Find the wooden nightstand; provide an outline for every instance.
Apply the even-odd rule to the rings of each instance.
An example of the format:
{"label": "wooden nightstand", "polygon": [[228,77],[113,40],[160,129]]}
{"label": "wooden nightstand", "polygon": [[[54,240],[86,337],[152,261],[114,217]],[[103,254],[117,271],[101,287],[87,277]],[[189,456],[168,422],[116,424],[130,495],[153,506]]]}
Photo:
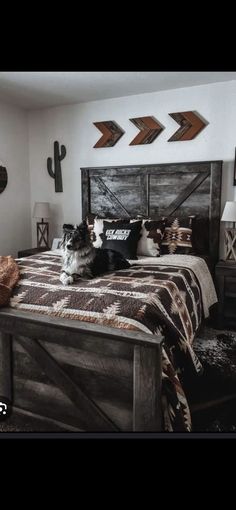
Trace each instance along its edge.
{"label": "wooden nightstand", "polygon": [[26,257],[37,254],[38,253],[50,250],[51,249],[46,247],[43,247],[39,248],[32,248],[24,250],[19,251],[18,254],[18,258]]}
{"label": "wooden nightstand", "polygon": [[221,328],[227,327],[228,328],[236,329],[236,263],[234,262],[220,260],[217,265],[215,269],[216,285],[219,303],[218,304],[218,327]]}

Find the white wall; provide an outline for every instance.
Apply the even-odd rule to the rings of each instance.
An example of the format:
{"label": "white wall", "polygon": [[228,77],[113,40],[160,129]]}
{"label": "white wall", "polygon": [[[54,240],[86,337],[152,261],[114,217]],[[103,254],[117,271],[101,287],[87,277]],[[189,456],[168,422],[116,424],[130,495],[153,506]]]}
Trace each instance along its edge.
{"label": "white wall", "polygon": [[28,125],[26,112],[19,108],[3,104],[0,104],[0,164],[6,167],[8,175],[8,183],[4,191],[0,195],[0,255],[9,255],[16,256],[19,249],[27,248],[31,246],[31,229],[30,206],[30,187],[29,172],[28,149]]}
{"label": "white wall", "polygon": [[[236,190],[233,186],[233,169],[236,140],[236,81],[228,82],[139,95],[54,108],[29,113],[29,136],[31,188],[31,208],[35,201],[49,201],[52,206],[51,237],[60,235],[63,222],[78,223],[81,219],[81,182],[80,167],[89,166],[107,166],[111,165],[161,163],[191,161],[224,160],[223,173],[222,208],[226,200],[236,199]],[[167,113],[195,110],[210,123],[194,140],[179,142],[166,142],[179,126]],[[138,131],[128,118],[153,115],[166,127],[152,145],[128,146]],[[53,143],[56,140],[66,145],[67,155],[62,162],[63,184],[64,188],[63,193],[54,193],[54,181],[47,172],[46,161],[48,156],[53,156]],[[93,124],[94,121],[114,120],[125,130],[125,134],[114,147],[96,149],[92,147],[102,135]],[[32,226],[34,244],[35,242],[35,222]]]}

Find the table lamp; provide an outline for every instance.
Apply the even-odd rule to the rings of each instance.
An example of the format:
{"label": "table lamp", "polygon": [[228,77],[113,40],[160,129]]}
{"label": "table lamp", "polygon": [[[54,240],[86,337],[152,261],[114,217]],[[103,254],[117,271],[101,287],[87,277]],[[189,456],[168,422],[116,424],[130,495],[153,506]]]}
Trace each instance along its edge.
{"label": "table lamp", "polygon": [[41,222],[37,222],[37,248],[44,247],[49,248],[49,223],[44,221],[44,218],[48,219],[50,216],[50,212],[49,203],[47,202],[35,202],[34,206],[33,215],[34,218],[41,218]]}
{"label": "table lamp", "polygon": [[234,223],[232,228],[225,228],[225,243],[226,251],[225,260],[234,261],[236,262],[236,230],[235,226],[236,222],[236,201],[227,201],[224,208],[223,214],[221,218],[221,221],[230,222]]}

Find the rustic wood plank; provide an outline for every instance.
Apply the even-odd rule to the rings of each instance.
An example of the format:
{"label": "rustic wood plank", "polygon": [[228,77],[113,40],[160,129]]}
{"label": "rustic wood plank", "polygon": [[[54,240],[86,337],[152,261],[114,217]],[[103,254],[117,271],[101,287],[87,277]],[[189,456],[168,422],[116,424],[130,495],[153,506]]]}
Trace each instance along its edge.
{"label": "rustic wood plank", "polygon": [[[47,384],[51,384],[51,379],[40,366],[37,362],[32,359],[32,358],[23,348],[17,341],[13,341],[13,372],[14,376],[22,378],[29,380],[33,380]],[[0,374],[1,377],[1,371]]]}
{"label": "rustic wood plank", "polygon": [[[136,165],[132,165],[134,166],[115,166],[109,167],[109,171],[107,174],[107,167],[101,167],[93,168],[81,169],[82,175],[83,175],[84,170],[88,171],[91,179],[91,177],[94,177],[107,178],[109,175],[109,178],[113,179],[113,178],[117,179],[119,175],[120,176],[124,177],[124,176],[128,177],[137,176],[138,170],[139,172],[140,167]],[[145,168],[142,168],[142,175],[145,171],[146,165]],[[147,174],[149,172],[147,171],[146,171]]]}
{"label": "rustic wood plank", "polygon": [[129,405],[131,410],[133,399],[133,372],[128,378],[120,378],[109,376],[105,373],[97,372],[95,370],[91,370],[62,363],[61,365],[63,370],[69,375],[74,382],[80,386],[81,390],[85,392],[89,398],[91,398],[93,401],[102,400],[112,404],[111,405],[117,404],[121,406]]}
{"label": "rustic wood plank", "polygon": [[[123,359],[118,357],[112,357],[87,351],[79,348],[68,347],[68,345],[62,345],[50,342],[37,340],[60,364],[62,363],[94,372],[97,374],[102,374],[117,380],[129,380],[132,376],[132,361]],[[29,364],[29,369],[31,368],[32,360],[20,344],[16,340],[13,352],[14,356],[14,365],[18,365],[17,356],[22,359],[22,364]],[[26,354],[28,358],[24,358]]]}
{"label": "rustic wood plank", "polygon": [[[49,342],[55,345],[67,346],[76,350],[79,349],[95,354],[108,356],[115,359],[119,358],[127,360],[132,360],[133,353],[133,349],[132,344],[127,344],[123,342],[119,342],[118,340],[105,339],[105,342],[100,340],[99,337],[97,338],[92,334],[86,334],[79,335],[74,332],[72,334],[68,335],[65,342],[65,336],[61,335],[56,335],[51,334],[45,339]],[[43,338],[41,336],[40,340]]]}
{"label": "rustic wood plank", "polygon": [[[140,183],[140,178],[130,178],[128,176],[122,181],[116,178],[111,184],[110,179],[104,178],[103,179],[106,184],[116,196],[119,201],[121,199],[126,208],[127,201],[125,197],[128,199],[128,203],[132,203],[132,213],[136,215],[140,214],[141,200],[142,197]],[[105,195],[101,193],[99,188],[95,179],[91,179],[91,213],[103,217],[117,218],[118,217],[124,219],[131,218],[123,210],[112,198],[109,194]]]}
{"label": "rustic wood plank", "polygon": [[43,347],[35,340],[18,335],[17,340],[23,347],[40,365],[58,387],[60,388],[82,413],[83,419],[85,426],[88,430],[92,425],[99,430],[110,431],[118,429],[107,417],[80,389],[69,377]]}
{"label": "rustic wood plank", "polygon": [[[100,355],[101,357],[105,356],[110,358],[126,360],[131,361],[133,358],[133,347],[130,345],[126,345],[122,343],[110,340],[110,341],[106,343],[106,352],[104,353],[103,343],[96,339],[92,336],[88,336],[88,338],[81,340],[76,335],[72,337],[68,335],[65,346],[65,339],[58,338],[58,336],[54,336],[51,338],[47,338],[46,346],[47,350],[49,343],[53,345],[56,351],[58,345],[59,347],[58,352],[60,352],[60,347],[65,350],[69,349],[76,354],[78,349],[92,355]],[[13,343],[13,351],[25,352],[21,346],[17,342]],[[43,339],[39,341],[45,342]],[[49,350],[50,353],[50,347]]]}
{"label": "rustic wood plank", "polygon": [[196,171],[196,167],[201,168],[208,168],[209,163],[223,164],[221,160],[216,160],[214,161],[191,161],[175,163],[151,163],[148,165],[125,165],[101,166],[85,167],[81,167],[81,171],[87,170],[94,175],[97,173],[99,175],[106,174],[108,170],[114,170],[116,174],[118,171],[125,174],[127,170],[130,172],[134,171],[134,175],[138,169],[145,170],[149,174],[152,170],[156,173],[156,170],[166,172],[180,171],[184,171],[183,169],[184,167],[189,169],[189,171]]}
{"label": "rustic wood plank", "polygon": [[161,430],[161,381],[162,377],[161,360],[161,348],[144,348],[137,345],[134,349],[134,380],[133,415],[133,429],[136,431],[157,431]]}
{"label": "rustic wood plank", "polygon": [[[122,360],[108,359],[108,363],[104,357],[94,358],[93,354],[87,353],[80,358],[80,354],[75,349],[71,349],[68,354],[66,345],[62,350],[61,346],[47,343],[45,346],[47,350],[56,360],[60,365],[62,369],[86,394],[91,400],[100,399],[109,401],[115,403],[128,403],[132,406],[133,382],[133,371],[132,363],[123,366]],[[13,351],[13,371],[15,376],[27,380],[31,380],[47,384],[51,384],[51,379],[41,368],[39,364],[32,359],[18,342],[14,342],[16,347]],[[53,347],[53,351],[50,351],[50,347]],[[114,365],[114,370],[111,369]],[[127,372],[124,371],[128,368]]]}
{"label": "rustic wood plank", "polygon": [[[176,191],[187,186],[193,179],[196,175],[200,175],[196,173],[191,173],[187,176],[186,174],[182,174],[171,176],[165,175],[163,174],[159,176],[158,181],[156,181],[155,177],[150,176],[151,184],[151,190],[153,202],[156,194],[158,197],[158,202],[163,195],[171,196],[176,197]],[[209,177],[200,184],[202,185],[191,194],[194,195],[208,195],[208,206],[209,204],[210,182],[210,174]],[[155,205],[155,202],[152,204]]]}
{"label": "rustic wood plank", "polygon": [[205,179],[209,176],[209,172],[205,172],[207,173],[202,173],[197,175],[190,183],[190,184],[183,189],[177,196],[169,206],[165,209],[164,213],[167,217],[173,214],[193,192],[197,188],[198,188]]}
{"label": "rustic wood plank", "polygon": [[153,176],[157,174],[160,175],[175,175],[181,177],[185,176],[192,173],[206,172],[209,168],[211,162],[198,162],[194,163],[190,162],[182,163],[165,164],[157,165],[149,169],[148,168],[148,173]]}
{"label": "rustic wood plank", "polygon": [[51,384],[47,384],[32,380],[28,380],[21,377],[14,376],[14,406],[27,411],[38,414],[39,416],[52,419],[71,426],[84,430],[86,428],[81,417],[81,414],[77,408],[73,405],[68,397],[57,387]]}
{"label": "rustic wood plank", "polygon": [[81,179],[82,203],[82,218],[85,219],[87,214],[91,213],[90,208],[90,181],[89,170],[84,170],[81,175]]}
{"label": "rustic wood plank", "polygon": [[120,213],[124,215],[128,218],[130,218],[130,215],[128,211],[124,205],[119,201],[117,197],[106,185],[103,180],[99,177],[94,177],[95,180],[99,190],[102,196],[104,196],[109,199],[114,207],[116,208],[118,217]]}
{"label": "rustic wood plank", "polygon": [[149,211],[149,182],[148,175],[141,175],[140,181],[141,195],[141,199],[140,210],[139,214],[145,216],[143,217],[148,217]]}
{"label": "rustic wood plank", "polygon": [[[14,405],[22,409],[38,414],[43,418],[48,417],[61,422],[66,425],[70,425],[78,428],[84,431],[101,431],[93,423],[89,430],[85,426],[81,411],[74,407],[68,397],[58,388],[50,384],[45,384],[16,377],[14,378],[15,392]],[[118,430],[132,431],[132,406],[126,404],[95,398],[95,403],[116,425]]]}
{"label": "rustic wood plank", "polygon": [[27,410],[19,408],[20,407],[13,406],[12,408],[12,412],[15,417],[17,417],[17,415],[26,417],[27,420],[27,418],[36,420],[40,423],[40,427],[39,431],[38,428],[34,426],[32,432],[35,432],[42,431],[41,425],[42,423],[45,432],[56,432],[60,431],[73,432],[84,432],[79,428],[75,427],[68,424],[62,423],[62,422],[55,419],[49,418]]}
{"label": "rustic wood plank", "polygon": [[209,220],[209,249],[211,258],[213,264],[217,263],[219,256],[219,245],[220,223],[221,199],[222,166],[215,162],[211,162],[211,184],[210,197]]}
{"label": "rustic wood plank", "polygon": [[119,358],[110,358],[110,357],[88,352],[78,348],[76,349],[65,346],[61,346],[49,343],[44,341],[39,343],[58,361],[69,365],[94,371],[101,374],[105,374],[114,378],[125,379],[130,377],[132,373],[132,362],[130,361]]}
{"label": "rustic wood plank", "polygon": [[105,345],[111,340],[118,341],[125,344],[136,345],[157,345],[162,343],[163,339],[162,335],[156,335],[148,334],[137,331],[130,331],[113,328],[76,320],[64,319],[57,317],[51,317],[30,312],[24,312],[20,310],[9,308],[2,308],[0,312],[0,330],[16,335],[19,335],[19,327],[23,336],[28,336],[32,338],[49,340],[49,337],[57,336],[64,340],[66,345],[68,336],[75,334],[78,340],[78,347],[80,337],[85,339],[89,337],[94,340],[98,339],[104,347],[104,354],[106,354],[106,349]]}
{"label": "rustic wood plank", "polygon": [[0,397],[5,398],[10,404],[12,401],[12,338],[11,334],[0,332],[0,371],[1,375],[0,382]]}

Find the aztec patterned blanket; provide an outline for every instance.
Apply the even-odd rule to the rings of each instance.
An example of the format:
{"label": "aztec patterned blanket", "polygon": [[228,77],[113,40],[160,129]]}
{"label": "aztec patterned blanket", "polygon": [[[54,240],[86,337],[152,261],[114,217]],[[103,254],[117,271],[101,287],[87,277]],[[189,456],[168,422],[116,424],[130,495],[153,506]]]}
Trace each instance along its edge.
{"label": "aztec patterned blanket", "polygon": [[139,261],[129,269],[117,271],[92,280],[81,280],[71,286],[65,287],[59,282],[59,275],[61,267],[61,256],[52,252],[46,252],[26,258],[17,260],[20,270],[21,277],[14,291],[10,301],[10,307],[55,316],[96,323],[112,327],[133,330],[139,330],[152,334],[161,331],[165,338],[163,349],[163,375],[162,396],[164,423],[164,429],[170,431],[191,431],[191,419],[188,404],[183,389],[182,378],[184,373],[192,370],[196,373],[200,373],[202,369],[201,365],[192,348],[193,340],[202,320],[202,304],[201,289],[193,271],[185,267],[162,265],[161,261],[144,265],[140,265]]}

